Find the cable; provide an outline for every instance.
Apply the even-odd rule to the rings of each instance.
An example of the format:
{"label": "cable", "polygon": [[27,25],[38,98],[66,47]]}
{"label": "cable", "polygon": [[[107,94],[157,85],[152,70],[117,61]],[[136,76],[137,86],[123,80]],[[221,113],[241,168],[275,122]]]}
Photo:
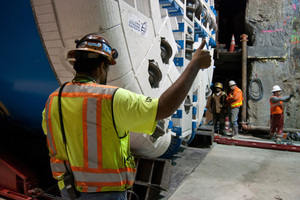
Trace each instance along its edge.
{"label": "cable", "polygon": [[[39,194],[35,196],[34,194],[30,200],[34,200],[39,198],[37,197],[42,197],[46,194],[45,193],[54,188],[58,186],[56,182],[55,184],[50,187],[47,189],[43,191]],[[58,198],[54,197],[54,199],[61,199],[63,198]]]}
{"label": "cable", "polygon": [[136,199],[139,200],[139,198],[137,194],[133,191],[131,190],[127,190],[127,192],[132,193],[134,196],[135,194]]}
{"label": "cable", "polygon": [[[249,85],[249,87],[248,91],[250,99],[254,102],[256,102],[260,101],[263,97],[264,92],[263,91],[263,87],[261,82],[260,79],[256,78],[254,79],[252,79]],[[258,85],[258,91],[253,91],[252,87],[253,83],[259,84]]]}

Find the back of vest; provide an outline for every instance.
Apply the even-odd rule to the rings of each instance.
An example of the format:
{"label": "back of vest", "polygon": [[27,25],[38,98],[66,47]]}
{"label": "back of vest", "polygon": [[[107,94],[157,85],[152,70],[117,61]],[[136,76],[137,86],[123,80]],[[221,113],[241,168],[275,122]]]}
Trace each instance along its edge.
{"label": "back of vest", "polygon": [[68,160],[75,178],[77,189],[82,192],[111,191],[123,191],[128,188],[133,184],[135,172],[134,161],[129,161],[129,165],[124,159],[124,154],[127,155],[129,150],[129,136],[122,139],[118,137],[114,124],[112,110],[112,105],[113,95],[117,89],[117,87],[105,86],[94,83],[69,83],[64,88],[61,99],[64,126],[68,148],[68,157],[62,139],[58,111],[58,90],[51,94],[47,102],[46,113],[47,133],[51,158],[51,164],[53,175],[60,180],[59,178],[65,171],[64,166],[61,164],[63,160]]}

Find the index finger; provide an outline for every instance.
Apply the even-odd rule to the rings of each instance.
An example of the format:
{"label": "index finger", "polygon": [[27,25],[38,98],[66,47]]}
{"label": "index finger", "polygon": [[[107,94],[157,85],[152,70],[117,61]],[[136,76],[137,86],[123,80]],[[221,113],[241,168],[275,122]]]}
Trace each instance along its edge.
{"label": "index finger", "polygon": [[199,49],[203,49],[206,43],[206,41],[207,40],[203,39],[201,45],[200,44]]}

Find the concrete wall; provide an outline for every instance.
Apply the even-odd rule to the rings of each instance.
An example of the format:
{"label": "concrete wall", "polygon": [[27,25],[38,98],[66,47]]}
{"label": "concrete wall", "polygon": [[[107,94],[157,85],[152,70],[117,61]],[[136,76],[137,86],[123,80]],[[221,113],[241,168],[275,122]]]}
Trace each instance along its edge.
{"label": "concrete wall", "polygon": [[[292,128],[300,128],[300,114],[299,110],[300,78],[299,68],[300,62],[300,16],[299,12],[300,6],[299,0],[248,0],[246,8],[245,20],[248,39],[248,45],[253,49],[248,60],[248,91],[250,81],[257,78],[262,82],[263,95],[262,99],[258,101],[253,101],[248,98],[247,103],[247,121],[256,125],[263,126],[267,126],[269,122],[270,108],[269,99],[272,95],[271,91],[273,86],[277,84],[282,88],[282,95],[287,95],[293,92],[296,97],[286,104],[285,111],[285,127]],[[257,93],[258,89],[258,84],[252,84],[252,93]]]}

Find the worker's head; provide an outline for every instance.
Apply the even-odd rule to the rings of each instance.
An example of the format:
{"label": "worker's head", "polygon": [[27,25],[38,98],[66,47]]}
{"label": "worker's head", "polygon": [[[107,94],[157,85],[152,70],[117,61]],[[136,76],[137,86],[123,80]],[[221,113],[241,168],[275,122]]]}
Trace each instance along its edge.
{"label": "worker's head", "polygon": [[79,40],[75,40],[76,45],[76,49],[70,50],[68,53],[67,57],[71,65],[73,65],[76,72],[81,73],[87,74],[95,78],[101,78],[97,76],[102,76],[101,79],[102,84],[106,83],[107,75],[108,70],[110,65],[115,65],[116,63],[115,59],[119,56],[116,50],[111,48],[111,47],[107,40],[103,38],[100,34],[96,33],[92,33],[85,36]]}
{"label": "worker's head", "polygon": [[218,82],[217,81],[214,85],[214,86],[216,90],[216,92],[220,92],[223,88],[223,87],[222,83]]}
{"label": "worker's head", "polygon": [[232,80],[230,81],[229,82],[229,86],[231,90],[234,90],[236,86],[236,82]]}
{"label": "worker's head", "polygon": [[280,89],[279,85],[274,85],[272,91],[271,91],[274,95],[279,96],[280,96],[281,92],[281,87]]}

